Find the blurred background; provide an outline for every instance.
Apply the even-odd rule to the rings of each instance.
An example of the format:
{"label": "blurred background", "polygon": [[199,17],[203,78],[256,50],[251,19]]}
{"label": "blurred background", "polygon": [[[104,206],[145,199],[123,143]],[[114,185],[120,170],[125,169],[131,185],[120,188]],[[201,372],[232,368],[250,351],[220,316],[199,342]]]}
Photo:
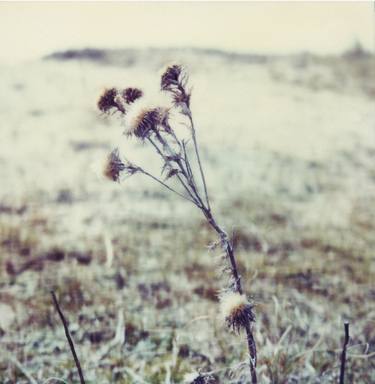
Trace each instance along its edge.
{"label": "blurred background", "polygon": [[174,61],[185,65],[190,75],[192,107],[214,212],[234,239],[246,291],[256,304],[256,335],[259,351],[260,383],[337,383],[343,319],[350,319],[352,336],[349,352],[348,383],[371,383],[375,381],[374,231],[375,227],[375,44],[374,11],[372,2],[201,2],[115,2],[39,3],[1,2],[0,7],[0,91],[0,382],[7,383],[28,383],[25,372],[41,384],[50,378],[78,382],[60,322],[52,305],[49,290],[54,288],[67,317],[88,382],[108,383],[182,383],[185,374],[198,369],[213,373],[215,383],[246,383],[246,372],[240,362],[247,359],[243,340],[225,331],[218,312],[217,293],[223,285],[218,271],[218,255],[206,249],[215,238],[198,210],[138,175],[116,184],[98,178],[98,163],[117,145],[125,154],[156,174],[160,171],[151,150],[125,138],[123,123],[118,115],[104,116],[96,108],[97,99],[105,87],[139,86],[148,95],[158,94],[162,67]]}

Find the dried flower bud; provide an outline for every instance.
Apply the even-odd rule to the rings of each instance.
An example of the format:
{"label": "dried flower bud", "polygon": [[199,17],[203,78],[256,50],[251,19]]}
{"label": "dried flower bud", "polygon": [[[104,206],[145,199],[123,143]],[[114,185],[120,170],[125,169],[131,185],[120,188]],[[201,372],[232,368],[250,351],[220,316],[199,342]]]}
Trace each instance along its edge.
{"label": "dried flower bud", "polygon": [[[167,123],[168,115],[168,109],[161,107],[143,107],[140,104],[140,108],[135,108],[129,112],[128,116],[126,121],[128,129],[127,133],[129,136],[133,135],[143,140],[150,136],[154,132],[162,127],[162,128],[167,131],[171,129]],[[137,103],[134,105],[138,107]]]}
{"label": "dried flower bud", "polygon": [[158,109],[156,107],[155,109],[145,110],[139,114],[135,125],[133,131],[134,135],[139,138],[144,139],[148,137],[151,133],[157,127],[160,122],[160,118]]}
{"label": "dried flower bud", "polygon": [[143,91],[137,88],[133,88],[129,87],[129,88],[124,89],[122,93],[122,96],[127,104],[131,104],[132,103],[143,96]]}
{"label": "dried flower bud", "polygon": [[169,170],[165,178],[165,180],[167,180],[176,175],[180,172],[178,171],[180,170],[173,168]]}
{"label": "dried flower bud", "polygon": [[104,176],[109,179],[113,181],[118,181],[120,176],[121,172],[125,170],[126,168],[125,164],[122,162],[119,156],[119,152],[118,149],[114,149],[108,156],[104,169]]}
{"label": "dried flower bud", "polygon": [[161,89],[170,92],[172,95],[173,101],[175,105],[181,108],[183,113],[187,114],[186,110],[190,104],[190,94],[187,92],[186,87],[188,76],[186,72],[182,66],[178,65],[173,65],[168,67],[162,75],[161,80]]}
{"label": "dried flower bud", "polygon": [[178,86],[178,85],[180,81],[180,76],[183,70],[183,68],[179,65],[175,64],[175,65],[168,66],[162,75],[161,80],[161,89],[164,90],[170,90],[170,88],[174,86]]}
{"label": "dried flower bud", "polygon": [[234,292],[227,292],[220,297],[220,307],[222,315],[226,322],[227,326],[235,331],[239,332],[241,328],[247,326],[251,322],[255,321],[255,316],[252,310],[253,306],[247,299],[245,295]]}
{"label": "dried flower bud", "polygon": [[112,108],[119,108],[115,99],[117,95],[117,90],[114,88],[109,88],[111,89],[106,89],[100,97],[97,104],[99,110],[105,113],[106,113]]}

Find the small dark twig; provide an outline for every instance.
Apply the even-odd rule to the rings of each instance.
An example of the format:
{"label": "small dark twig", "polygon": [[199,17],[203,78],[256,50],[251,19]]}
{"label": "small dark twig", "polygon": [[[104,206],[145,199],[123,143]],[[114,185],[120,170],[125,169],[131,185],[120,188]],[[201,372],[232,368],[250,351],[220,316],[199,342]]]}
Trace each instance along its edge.
{"label": "small dark twig", "polygon": [[345,373],[346,357],[347,346],[349,342],[350,337],[349,334],[349,323],[350,322],[346,321],[344,323],[344,329],[345,335],[342,353],[341,354],[341,360],[340,373],[339,384],[344,384]]}
{"label": "small dark twig", "polygon": [[75,349],[74,344],[69,331],[68,326],[67,320],[66,320],[60,307],[55,294],[54,291],[51,291],[52,298],[57,311],[60,317],[64,327],[66,337],[68,341],[78,372],[80,378],[80,382],[81,384],[85,384],[85,382],[81,366],[77,355]]}

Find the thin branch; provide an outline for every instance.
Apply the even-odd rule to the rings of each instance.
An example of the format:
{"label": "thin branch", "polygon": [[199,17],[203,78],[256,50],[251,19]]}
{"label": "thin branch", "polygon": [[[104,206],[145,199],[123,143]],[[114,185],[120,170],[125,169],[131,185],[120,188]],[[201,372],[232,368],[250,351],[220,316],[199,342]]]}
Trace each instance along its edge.
{"label": "thin branch", "polygon": [[344,323],[344,330],[345,334],[342,352],[341,355],[340,375],[339,380],[339,384],[344,384],[345,375],[346,355],[347,350],[347,346],[349,342],[350,335],[349,334],[349,323],[350,322],[346,321]]}
{"label": "thin branch", "polygon": [[[178,178],[183,187],[196,205],[200,207],[200,203],[192,193],[188,187],[184,182],[178,172],[176,175]],[[149,137],[148,136],[148,140],[153,146],[156,150],[158,154],[162,157],[163,161],[167,164],[170,162],[162,152],[155,142]],[[184,169],[181,168],[181,165],[180,168],[184,175]],[[165,145],[165,143],[163,144],[162,142],[162,145]],[[173,155],[173,153],[170,154]]]}
{"label": "thin branch", "polygon": [[[198,191],[198,189],[195,182],[194,177],[190,178],[189,175],[182,162],[182,158],[180,157],[177,161],[176,159],[177,164],[178,164],[181,171],[188,183],[194,193],[194,195],[193,199],[198,201],[197,202],[198,207],[204,210],[206,209],[205,205]],[[160,141],[163,146],[167,148],[172,156],[175,154],[167,141],[164,140],[161,135],[156,132],[158,140]],[[181,150],[182,148],[181,144],[178,140],[176,136],[175,136],[179,146]],[[180,179],[181,183],[184,184],[182,180]]]}
{"label": "thin branch", "polygon": [[196,202],[190,198],[184,195],[172,188],[161,180],[141,168],[137,169],[143,174],[151,178],[172,192],[173,192],[183,198],[195,204],[196,206]]}
{"label": "thin branch", "polygon": [[198,187],[197,187],[195,179],[194,174],[191,167],[189,158],[186,149],[185,143],[183,141],[182,147],[184,156],[183,159],[186,165],[187,175],[185,176],[189,183],[192,189],[199,200],[201,206],[200,207],[203,212],[207,210],[208,211],[210,211],[210,208],[208,204],[207,207],[206,207],[200,195]]}
{"label": "thin branch", "polygon": [[187,153],[186,146],[185,142],[183,140],[182,145],[184,155],[184,159],[186,166],[189,177],[193,180],[194,180],[192,171],[188,157]]}
{"label": "thin branch", "polygon": [[[190,183],[195,192],[199,197],[202,207],[203,211],[206,208],[198,191],[198,187],[197,187],[193,171],[192,170],[189,158],[186,147],[186,144],[184,140],[182,140],[182,144],[181,145],[184,156],[183,159],[186,165],[187,173]],[[207,206],[207,209],[210,210],[210,206]]]}
{"label": "thin branch", "polygon": [[76,353],[73,341],[70,334],[68,327],[68,324],[60,307],[55,294],[54,291],[51,291],[52,298],[57,311],[62,321],[65,332],[66,337],[68,341],[77,369],[79,375],[80,381],[81,384],[85,384],[85,382],[80,362]]}
{"label": "thin branch", "polygon": [[[182,163],[180,155],[175,153],[167,141],[160,135],[158,131],[155,131],[156,136],[161,145],[166,148],[171,156],[178,156],[176,161],[181,171],[189,185],[194,193],[194,196],[178,174],[177,175],[180,181],[187,190],[194,200],[197,200],[197,205],[204,207],[204,204],[198,192],[194,182],[189,176]],[[181,144],[172,130],[171,134],[174,135],[175,139],[179,146],[181,150],[182,148]],[[167,164],[170,160],[166,159],[162,152],[159,149],[159,153],[163,158]]]}
{"label": "thin branch", "polygon": [[200,157],[199,153],[194,124],[191,113],[190,108],[188,116],[190,121],[192,133],[192,135],[195,151],[197,158],[198,163],[201,176],[205,194],[207,205],[209,210],[211,209],[208,194],[206,182]]}

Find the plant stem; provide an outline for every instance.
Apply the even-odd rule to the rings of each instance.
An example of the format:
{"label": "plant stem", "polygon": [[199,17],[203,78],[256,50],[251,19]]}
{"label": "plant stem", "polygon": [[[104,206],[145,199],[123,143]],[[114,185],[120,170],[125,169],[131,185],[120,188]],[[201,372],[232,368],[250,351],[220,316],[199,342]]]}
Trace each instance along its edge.
{"label": "plant stem", "polygon": [[[227,233],[218,225],[213,216],[210,210],[202,210],[209,223],[219,236],[223,247],[229,259],[231,267],[231,271],[235,284],[235,288],[238,293],[242,295],[243,291],[241,281],[241,277],[239,273],[234,253],[232,244],[228,237]],[[257,382],[256,366],[257,362],[257,354],[256,343],[252,331],[250,321],[248,321],[245,327],[247,343],[249,354],[249,365],[252,384],[256,384]]]}
{"label": "plant stem", "polygon": [[[184,182],[178,172],[177,175],[176,175],[180,182],[183,187],[188,194],[196,205],[200,206],[199,202],[197,199],[191,192]],[[157,152],[162,158],[165,163],[165,164],[169,164],[169,161],[159,148],[155,142],[149,137],[148,140],[153,146]],[[178,164],[182,173],[186,178],[185,173],[185,172],[181,164],[179,162]],[[162,145],[166,146],[166,143],[162,142]],[[170,151],[172,156],[174,154]],[[159,141],[161,140],[160,138]]]}
{"label": "plant stem", "polygon": [[190,109],[188,109],[188,117],[191,125],[192,135],[195,151],[198,163],[201,176],[205,194],[205,196],[208,208],[210,211],[210,205],[207,188],[205,177],[202,166],[197,142],[195,129],[193,120],[192,115]]}
{"label": "plant stem", "polygon": [[196,202],[188,197],[175,190],[169,186],[161,180],[144,170],[140,168],[139,167],[139,171],[145,175],[151,178],[172,192],[189,201],[195,204],[196,204]]}
{"label": "plant stem", "polygon": [[[156,136],[158,140],[164,148],[168,150],[170,155],[175,156],[173,155],[177,155],[176,162],[191,189],[191,192],[179,175],[178,173],[177,176],[183,186],[187,191],[194,201],[197,206],[201,209],[205,209],[205,206],[201,198],[194,180],[194,177],[190,177],[188,170],[188,159],[186,165],[186,170],[183,164],[181,156],[173,151],[168,142],[156,131]],[[168,163],[168,161],[165,157],[161,151],[153,141],[150,137],[149,140],[156,148],[166,163]],[[179,146],[181,147],[179,140],[178,142]]]}

